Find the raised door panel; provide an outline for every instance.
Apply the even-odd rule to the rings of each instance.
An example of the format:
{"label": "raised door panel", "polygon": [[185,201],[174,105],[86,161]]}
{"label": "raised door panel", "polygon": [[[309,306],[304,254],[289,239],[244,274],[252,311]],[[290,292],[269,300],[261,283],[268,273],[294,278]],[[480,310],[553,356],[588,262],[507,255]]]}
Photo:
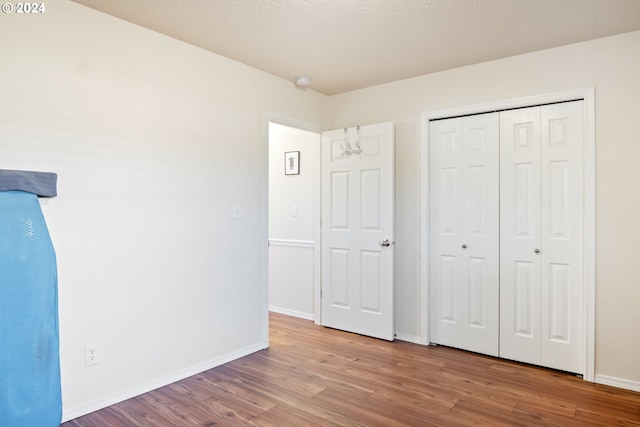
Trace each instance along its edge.
{"label": "raised door panel", "polygon": [[464,298],[466,301],[464,308],[465,327],[476,328],[487,330],[486,302],[484,297],[487,286],[484,279],[487,263],[485,258],[472,257],[468,257],[465,261],[467,273]]}
{"label": "raised door panel", "polygon": [[[439,297],[437,302],[439,310],[439,315],[438,319],[439,323],[446,323],[456,326],[459,322],[459,299],[460,263],[459,256],[443,255],[439,257],[439,262],[436,267],[439,271],[438,280],[437,285],[439,289]],[[455,337],[449,340],[455,343],[459,339],[457,332]],[[445,337],[443,340],[448,341]]]}
{"label": "raised door panel", "polygon": [[540,244],[540,107],[504,111],[500,115],[500,357],[538,364],[540,362]]}
{"label": "raised door panel", "polygon": [[330,254],[331,274],[331,284],[330,291],[326,296],[332,307],[344,309],[351,309],[350,288],[350,250],[343,248],[331,248]]}
{"label": "raised door panel", "polygon": [[384,285],[383,281],[384,277],[383,272],[384,266],[381,251],[369,251],[363,250],[360,254],[360,264],[361,270],[360,275],[361,303],[360,310],[378,316],[383,314],[384,306]]}
{"label": "raised door panel", "polygon": [[546,307],[544,320],[543,324],[546,323],[547,331],[545,335],[545,339],[551,342],[566,344],[571,344],[573,332],[571,329],[571,312],[573,308],[570,300],[571,294],[571,279],[572,274],[570,265],[564,264],[550,263],[547,268],[549,275],[547,279],[546,291],[543,294],[546,301]]}
{"label": "raised door panel", "polygon": [[533,262],[519,261],[515,261],[513,266],[514,276],[512,280],[513,295],[513,299],[507,302],[509,306],[507,309],[512,312],[514,321],[510,332],[515,336],[531,339],[535,338],[538,327],[538,318],[537,313],[539,310],[536,288],[536,284],[539,280],[536,266]]}
{"label": "raised door panel", "polygon": [[334,231],[348,231],[350,227],[350,171],[334,171],[330,173],[330,196],[329,200],[330,206],[330,223],[326,224]]}
{"label": "raised door panel", "polygon": [[384,194],[382,190],[382,172],[379,168],[372,170],[362,170],[360,178],[361,188],[360,197],[361,195],[360,223],[362,231],[375,232],[382,232],[382,226],[383,198]]}
{"label": "raised door panel", "polygon": [[442,167],[436,170],[438,177],[439,183],[437,191],[438,213],[438,226],[437,231],[444,240],[456,240],[461,238],[460,231],[460,196],[459,192],[460,172],[459,167]]}
{"label": "raised door panel", "polygon": [[583,328],[584,298],[583,254],[584,201],[583,196],[583,101],[568,102],[541,107],[541,166],[542,174],[541,223],[542,297],[541,312],[541,365],[577,373],[584,372]]}

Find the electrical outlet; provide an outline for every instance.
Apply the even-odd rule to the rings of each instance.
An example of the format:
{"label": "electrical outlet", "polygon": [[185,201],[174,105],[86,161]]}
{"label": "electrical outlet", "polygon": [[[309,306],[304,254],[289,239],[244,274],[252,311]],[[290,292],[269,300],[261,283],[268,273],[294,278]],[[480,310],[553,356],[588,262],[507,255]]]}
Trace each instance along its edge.
{"label": "electrical outlet", "polygon": [[242,213],[240,208],[238,204],[233,204],[233,218],[234,220],[238,220],[242,218]]}
{"label": "electrical outlet", "polygon": [[99,343],[94,343],[85,345],[85,366],[90,366],[98,364],[99,360],[99,351],[98,353]]}

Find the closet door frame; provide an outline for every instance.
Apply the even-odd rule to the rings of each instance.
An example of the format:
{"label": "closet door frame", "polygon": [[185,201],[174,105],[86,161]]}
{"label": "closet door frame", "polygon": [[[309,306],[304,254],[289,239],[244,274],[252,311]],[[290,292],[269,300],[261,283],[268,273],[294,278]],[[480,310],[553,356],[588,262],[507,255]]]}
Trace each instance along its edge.
{"label": "closet door frame", "polygon": [[421,114],[421,245],[421,342],[426,345],[430,343],[429,329],[430,325],[430,270],[429,215],[430,209],[429,174],[430,120],[439,119],[476,114],[562,102],[584,100],[584,162],[583,166],[584,176],[584,226],[583,231],[584,253],[584,340],[584,365],[583,380],[595,382],[595,211],[595,91],[592,87],[580,89],[532,96],[426,112]]}

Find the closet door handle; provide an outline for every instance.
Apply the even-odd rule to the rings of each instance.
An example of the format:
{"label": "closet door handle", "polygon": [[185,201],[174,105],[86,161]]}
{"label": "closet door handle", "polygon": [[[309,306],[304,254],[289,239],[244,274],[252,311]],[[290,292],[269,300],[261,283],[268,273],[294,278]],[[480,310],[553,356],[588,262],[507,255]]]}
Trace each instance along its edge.
{"label": "closet door handle", "polygon": [[540,249],[536,249],[538,248],[534,249],[534,253],[539,254],[540,253]]}
{"label": "closet door handle", "polygon": [[466,243],[465,245],[464,243],[462,246],[462,249],[466,249],[467,247]]}

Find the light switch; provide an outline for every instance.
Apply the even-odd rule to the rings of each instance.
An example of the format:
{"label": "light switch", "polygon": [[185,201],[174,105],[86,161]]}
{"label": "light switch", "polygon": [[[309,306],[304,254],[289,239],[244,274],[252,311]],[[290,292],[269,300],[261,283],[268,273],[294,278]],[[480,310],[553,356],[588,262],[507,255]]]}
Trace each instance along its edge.
{"label": "light switch", "polygon": [[297,205],[291,205],[291,217],[297,217],[298,211]]}
{"label": "light switch", "polygon": [[233,204],[233,219],[241,219],[242,215],[241,216],[241,211],[240,207],[236,204]]}

